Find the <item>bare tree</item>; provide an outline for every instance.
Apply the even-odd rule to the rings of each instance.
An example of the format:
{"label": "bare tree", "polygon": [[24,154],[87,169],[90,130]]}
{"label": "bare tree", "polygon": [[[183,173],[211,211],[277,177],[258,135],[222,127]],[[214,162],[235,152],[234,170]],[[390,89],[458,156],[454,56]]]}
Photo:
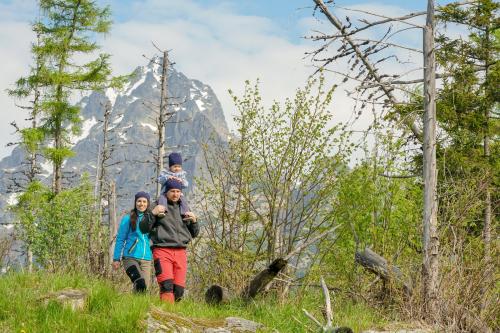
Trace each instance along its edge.
{"label": "bare tree", "polygon": [[108,257],[109,263],[113,263],[113,255],[115,244],[117,229],[117,210],[116,203],[117,205],[116,189],[116,185],[114,181],[111,181],[110,186],[110,190],[108,193],[108,214],[109,234],[110,238],[109,240]]}
{"label": "bare tree", "polygon": [[[152,163],[155,167],[155,174],[156,178],[154,181],[156,189],[156,197],[160,197],[161,185],[158,180],[160,176],[161,172],[164,168],[165,157],[165,152],[167,148],[179,148],[177,147],[166,147],[165,137],[166,139],[166,123],[173,122],[171,118],[175,115],[176,111],[169,111],[169,106],[176,106],[182,104],[183,101],[180,102],[172,101],[178,98],[176,97],[168,95],[168,70],[174,63],[170,62],[169,57],[169,51],[160,49],[157,45],[153,43],[154,47],[160,52],[162,53],[161,62],[157,56],[149,61],[161,66],[160,85],[160,101],[159,106],[152,103],[145,106],[153,110],[155,116],[154,120],[156,127],[155,131],[156,137],[156,143],[154,146],[146,145],[145,146],[151,149],[153,161],[147,161],[147,163]],[[174,121],[179,122],[189,121],[189,118],[184,120]]]}
{"label": "bare tree", "polygon": [[[108,198],[108,193],[110,189],[110,181],[108,178],[108,170],[110,166],[117,163],[110,163],[115,146],[111,141],[110,134],[112,130],[110,127],[110,123],[112,112],[112,107],[111,102],[107,101],[102,105],[104,108],[102,123],[102,140],[98,147],[98,152],[96,168],[95,195],[95,215],[96,217],[94,221],[89,221],[88,236],[88,255],[92,268],[101,273],[105,272],[105,256],[104,252],[107,247],[103,247],[104,242],[104,238],[102,234],[102,223],[104,220],[104,211],[105,207],[104,203]],[[109,234],[109,238],[115,237],[113,234]],[[110,203],[108,199],[108,212]],[[97,243],[97,248],[93,245]],[[94,261],[97,257],[97,262]]]}
{"label": "bare tree", "polygon": [[423,266],[424,300],[427,305],[427,314],[430,316],[438,316],[439,272],[439,243],[437,213],[437,179],[436,156],[436,94],[435,71],[436,65],[435,61],[434,32],[435,23],[434,20],[434,0],[428,0],[427,15],[426,24],[424,28],[423,48],[424,54],[424,140],[423,145],[424,207],[423,236],[423,249],[424,253]]}
{"label": "bare tree", "polygon": [[165,152],[165,140],[164,136],[165,132],[165,121],[169,118],[167,113],[168,97],[168,75],[167,77],[169,62],[168,55],[168,51],[163,51],[162,65],[161,84],[160,107],[158,117],[156,122],[158,134],[157,152],[156,159],[156,197],[160,197],[161,185],[158,180],[163,169],[163,163]]}
{"label": "bare tree", "polygon": [[[434,0],[428,0],[427,11],[408,14],[400,17],[393,18],[364,11],[359,12],[375,16],[381,20],[372,22],[361,20],[365,26],[351,29],[352,23],[347,17],[348,24],[344,25],[327,7],[322,0],[313,0],[316,6],[337,30],[339,34],[329,35],[324,34],[311,37],[315,41],[325,41],[324,45],[313,52],[313,60],[321,63],[320,68],[325,68],[337,59],[350,58],[351,64],[350,71],[358,70],[357,74],[347,74],[335,72],[345,76],[344,82],[351,78],[359,83],[357,90],[368,95],[363,101],[362,108],[369,102],[380,102],[386,108],[391,108],[398,117],[399,121],[408,127],[416,139],[422,143],[424,156],[423,170],[424,184],[423,245],[423,279],[424,283],[423,294],[427,304],[428,314],[436,314],[437,306],[439,267],[438,255],[439,251],[439,241],[437,231],[437,202],[436,189],[437,185],[436,168],[436,126],[435,85],[436,73],[434,39]],[[381,73],[379,65],[392,58],[397,57],[393,54],[381,56],[388,47],[403,48],[423,55],[424,71],[424,79],[402,81],[401,78],[409,73],[395,74]],[[393,93],[396,89],[407,91],[400,85],[417,83],[424,82],[424,100],[423,133],[421,132],[419,122],[414,114],[405,114],[399,106],[405,104]],[[409,29],[423,29],[423,50],[414,49],[400,44],[389,42],[391,37]],[[361,39],[356,37],[358,33],[373,27],[394,22],[405,24],[404,28],[393,32],[392,27],[388,28],[385,34],[378,40]],[[342,44],[335,55],[324,58],[318,58],[331,45],[338,40]],[[427,14],[426,26],[422,26],[407,20]]]}

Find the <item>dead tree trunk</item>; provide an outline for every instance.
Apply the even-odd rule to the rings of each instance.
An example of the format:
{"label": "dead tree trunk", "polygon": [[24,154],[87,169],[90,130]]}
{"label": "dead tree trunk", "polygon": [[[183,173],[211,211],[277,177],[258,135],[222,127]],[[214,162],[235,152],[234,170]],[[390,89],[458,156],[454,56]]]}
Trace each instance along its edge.
{"label": "dead tree trunk", "polygon": [[103,201],[105,198],[105,189],[107,173],[107,162],[111,156],[109,145],[109,126],[112,108],[112,104],[108,101],[104,106],[103,129],[102,128],[103,140],[99,145],[96,172],[95,207],[96,212],[94,221],[91,223],[89,237],[89,249],[90,261],[92,269],[101,274],[105,272],[106,267],[105,258],[106,246],[104,245],[101,225],[103,218]]}
{"label": "dead tree trunk", "polygon": [[109,145],[109,127],[110,119],[112,108],[111,103],[108,101],[105,105],[103,124],[103,137],[102,148],[100,152],[99,164],[98,171],[98,188],[97,192],[98,208],[99,216],[101,216],[103,210],[102,203],[105,196],[104,189],[106,184],[106,180],[107,172],[106,163],[111,157]]}
{"label": "dead tree trunk", "polygon": [[389,265],[386,259],[378,254],[367,247],[362,251],[356,251],[355,256],[355,262],[359,264],[371,272],[375,274],[380,277],[383,281],[388,282],[395,280],[403,286],[405,294],[409,296],[412,292],[411,284],[405,281],[402,273],[398,267],[393,265]]}
{"label": "dead tree trunk", "polygon": [[321,285],[325,299],[325,306],[324,313],[326,321],[326,325],[324,325],[305,309],[301,309],[307,317],[316,324],[320,328],[321,332],[332,333],[353,333],[352,329],[348,327],[343,326],[339,327],[333,327],[333,315],[330,297],[330,292],[322,276],[321,278]]}
{"label": "dead tree trunk", "polygon": [[[282,258],[279,258],[275,260],[267,267],[256,275],[244,289],[240,295],[243,300],[248,301],[256,297],[278,274],[280,272],[285,268],[288,263],[288,261]],[[205,294],[205,301],[209,304],[219,304],[228,302],[235,296],[228,289],[217,285],[212,285],[207,290]]]}
{"label": "dead tree trunk", "polygon": [[[35,181],[39,172],[37,164],[37,150],[30,152],[28,157],[29,161],[28,179],[28,183]],[[31,114],[32,119],[31,127],[33,130],[37,128],[37,119],[39,111],[39,107],[40,91],[37,86],[35,87],[33,104]],[[31,273],[33,269],[33,255],[30,244],[27,244],[27,252],[26,256],[28,272]],[[37,62],[37,71],[39,71],[41,66],[40,64],[40,60],[38,57]]]}
{"label": "dead tree trunk", "polygon": [[116,203],[117,199],[116,194],[116,186],[114,181],[111,181],[109,194],[108,197],[108,211],[109,233],[109,245],[108,254],[109,266],[113,261],[113,255],[115,244],[117,228],[117,224]]}
{"label": "dead tree trunk", "polygon": [[160,174],[163,169],[163,163],[165,152],[165,140],[164,136],[165,132],[165,123],[167,119],[168,91],[167,92],[168,84],[168,68],[169,64],[168,55],[168,51],[163,51],[162,71],[161,80],[161,91],[160,110],[159,115],[157,121],[158,139],[156,169],[157,173],[156,186],[157,184],[156,193],[156,197],[159,198],[161,191],[161,185],[158,180]]}
{"label": "dead tree trunk", "polygon": [[250,283],[244,290],[241,295],[244,300],[248,300],[253,298],[262,290],[266,287],[268,283],[272,281],[283,268],[287,265],[288,261],[284,259],[278,258],[272,262],[269,266],[254,277]]}
{"label": "dead tree trunk", "polygon": [[423,295],[426,306],[426,310],[429,318],[438,316],[438,312],[439,308],[437,302],[438,298],[439,274],[439,242],[437,226],[437,198],[436,139],[436,113],[435,90],[435,71],[436,67],[435,60],[434,33],[434,0],[428,0],[427,17],[424,33],[423,47],[424,53],[424,131],[423,154],[424,196],[423,235],[423,249],[424,253],[423,264]]}

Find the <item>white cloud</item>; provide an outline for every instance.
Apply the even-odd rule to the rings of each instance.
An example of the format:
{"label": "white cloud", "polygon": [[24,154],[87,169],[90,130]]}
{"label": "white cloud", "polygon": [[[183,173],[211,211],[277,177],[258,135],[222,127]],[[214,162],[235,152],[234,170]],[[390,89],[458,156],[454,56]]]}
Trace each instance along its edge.
{"label": "white cloud", "polygon": [[[177,68],[188,77],[197,79],[211,86],[221,101],[228,123],[232,126],[233,103],[226,90],[231,89],[238,95],[242,93],[245,80],[260,79],[263,98],[266,105],[270,105],[273,100],[281,101],[294,94],[296,88],[303,86],[307,78],[314,70],[309,61],[303,60],[304,54],[319,45],[299,38],[291,42],[286,35],[284,28],[269,18],[237,14],[228,1],[219,5],[203,6],[192,0],[177,1],[151,0],[127,2],[126,6],[119,0],[102,0],[111,4],[111,8],[118,14],[110,34],[100,40],[104,51],[113,55],[111,60],[116,74],[130,73],[134,68],[147,62],[141,55],[152,56],[156,51],[150,42],[154,42],[162,48],[171,49],[171,56]],[[26,114],[15,108],[14,103],[3,91],[18,78],[27,72],[30,61],[29,48],[33,35],[28,24],[34,16],[34,4],[30,1],[13,1],[10,5],[0,5],[0,61],[2,65],[2,75],[0,79],[0,114],[6,121],[0,123],[0,157],[6,155],[10,150],[3,147],[6,142],[13,140],[8,123],[13,120],[22,121]],[[335,33],[334,29],[323,18],[322,13],[316,12],[317,19],[307,17],[294,22],[305,35],[310,35],[313,28],[327,33]],[[335,95],[332,108],[340,120],[346,120],[352,117],[352,103],[343,92],[342,86]],[[399,7],[371,3],[357,5],[355,8],[372,9],[390,16],[396,16],[406,12]],[[413,44],[419,46],[421,38],[419,33],[412,32],[403,37]],[[362,127],[370,122],[371,117],[369,113],[360,120]],[[337,70],[344,71],[346,67],[345,63],[337,63]],[[407,51],[398,53],[407,60]],[[327,73],[329,80],[336,80],[331,73]],[[402,65],[391,69],[398,70],[408,65]],[[372,37],[368,32],[365,37]],[[290,11],[296,10],[291,6]]]}
{"label": "white cloud", "polygon": [[[293,94],[296,88],[302,85],[311,71],[301,60],[307,48],[304,44],[295,44],[285,39],[280,27],[268,18],[235,14],[228,5],[219,5],[205,8],[192,1],[168,1],[150,0],[133,2],[129,8],[134,18],[115,23],[110,34],[100,41],[104,51],[113,54],[112,63],[117,74],[130,73],[136,66],[144,64],[147,60],[141,55],[151,56],[156,51],[150,42],[153,41],[162,48],[171,49],[172,60],[176,62],[176,68],[191,78],[195,78],[211,86],[221,101],[227,120],[231,126],[233,104],[226,90],[231,89],[238,95],[242,92],[245,80],[255,81],[259,77],[264,100],[270,105],[273,99],[281,100]],[[5,64],[14,63],[0,80],[2,91],[26,71],[30,62],[29,47],[32,37],[28,21],[12,23],[4,22],[0,23],[0,45],[4,45],[0,60]],[[2,92],[0,101],[1,113],[10,120],[14,118],[19,122],[24,116],[23,112],[16,110],[11,99]],[[0,142],[6,142],[13,139],[6,134],[8,125],[1,125]],[[0,147],[0,156],[5,156],[10,150]],[[13,35],[10,27],[14,25],[19,34]],[[115,1],[111,8],[121,5]],[[14,11],[12,5],[9,10]]]}
{"label": "white cloud", "polygon": [[[293,94],[296,88],[302,85],[307,77],[311,73],[311,69],[306,67],[301,59],[308,48],[305,44],[294,44],[279,36],[282,29],[269,19],[261,17],[237,15],[223,6],[204,8],[191,1],[171,3],[151,0],[141,3],[133,20],[115,24],[112,33],[106,40],[105,50],[114,54],[113,62],[118,72],[130,71],[132,67],[145,61],[141,54],[150,55],[154,50],[151,41],[163,48],[172,49],[171,56],[177,68],[189,77],[198,79],[212,87],[223,105],[227,121],[231,124],[233,104],[226,90],[231,89],[238,95],[242,92],[245,80],[260,80],[264,100],[269,104],[275,99],[281,100]],[[188,17],[188,19],[179,19],[179,17]],[[169,13],[163,15],[157,13]]]}
{"label": "white cloud", "polygon": [[7,155],[12,149],[4,146],[9,142],[16,141],[16,137],[11,135],[15,130],[10,124],[13,120],[20,124],[25,124],[26,113],[15,106],[15,102],[23,104],[19,101],[16,101],[7,95],[6,89],[12,89],[16,80],[30,71],[28,65],[31,60],[29,51],[30,47],[30,42],[33,36],[30,26],[24,22],[8,21],[1,21],[0,26],[0,43],[1,47],[0,58],[1,69],[0,84],[0,116],[2,120],[0,123],[0,157]]}

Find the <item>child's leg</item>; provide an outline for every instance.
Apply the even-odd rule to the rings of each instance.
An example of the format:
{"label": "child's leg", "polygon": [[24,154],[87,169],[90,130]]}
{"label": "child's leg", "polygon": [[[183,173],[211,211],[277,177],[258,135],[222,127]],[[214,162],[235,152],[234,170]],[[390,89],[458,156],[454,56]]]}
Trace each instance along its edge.
{"label": "child's leg", "polygon": [[[165,207],[166,209],[168,202],[168,201],[165,195],[165,194],[162,193],[158,199],[158,205],[161,205]],[[165,215],[165,213],[160,213],[159,212],[158,217],[163,218]]]}
{"label": "child's leg", "polygon": [[167,199],[164,193],[160,194],[160,195],[158,199],[158,204],[161,205],[165,206],[166,207],[168,203]]}
{"label": "child's leg", "polygon": [[181,195],[180,205],[180,209],[181,215],[183,215],[188,212],[190,211],[187,201],[184,195]]}

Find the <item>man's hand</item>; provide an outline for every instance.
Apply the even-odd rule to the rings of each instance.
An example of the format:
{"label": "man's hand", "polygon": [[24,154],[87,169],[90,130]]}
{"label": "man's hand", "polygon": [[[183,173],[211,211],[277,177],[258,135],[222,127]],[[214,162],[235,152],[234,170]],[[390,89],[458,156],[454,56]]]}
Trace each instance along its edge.
{"label": "man's hand", "polygon": [[152,210],[152,214],[156,216],[158,216],[160,213],[164,215],[166,210],[166,207],[162,205],[158,205]]}
{"label": "man's hand", "polygon": [[119,269],[120,267],[120,261],[113,261],[112,266],[115,271]]}
{"label": "man's hand", "polygon": [[182,182],[182,179],[178,177],[174,176],[168,176],[168,179],[172,179],[178,181],[178,182]]}
{"label": "man's hand", "polygon": [[195,214],[192,212],[187,212],[183,215],[185,216],[184,219],[188,219],[192,221],[194,223],[198,222],[197,221],[197,218]]}

